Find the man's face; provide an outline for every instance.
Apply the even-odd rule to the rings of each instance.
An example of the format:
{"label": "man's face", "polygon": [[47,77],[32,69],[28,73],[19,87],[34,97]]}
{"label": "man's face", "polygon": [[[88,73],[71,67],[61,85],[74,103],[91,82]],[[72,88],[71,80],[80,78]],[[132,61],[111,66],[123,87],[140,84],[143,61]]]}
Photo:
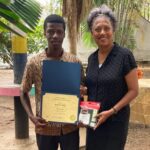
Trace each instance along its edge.
{"label": "man's face", "polygon": [[63,40],[65,36],[65,32],[63,26],[63,24],[59,23],[47,23],[47,25],[44,32],[45,37],[47,38],[48,44],[51,48],[57,48],[57,49],[62,47]]}

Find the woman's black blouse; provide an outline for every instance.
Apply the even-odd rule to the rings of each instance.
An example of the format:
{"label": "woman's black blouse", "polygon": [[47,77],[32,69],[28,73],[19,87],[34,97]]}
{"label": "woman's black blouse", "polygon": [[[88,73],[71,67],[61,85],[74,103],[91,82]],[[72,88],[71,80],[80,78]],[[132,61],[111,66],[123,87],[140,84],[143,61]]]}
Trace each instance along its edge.
{"label": "woman's black blouse", "polygon": [[137,67],[134,57],[130,50],[127,49],[122,47],[115,43],[111,51],[104,62],[100,68],[99,69],[98,54],[98,50],[97,50],[89,56],[88,60],[88,64],[86,78],[86,85],[88,89],[88,98],[90,101],[94,101],[101,102],[101,111],[109,109],[115,105],[127,92],[128,90],[127,85],[125,80],[125,76],[133,69]]}

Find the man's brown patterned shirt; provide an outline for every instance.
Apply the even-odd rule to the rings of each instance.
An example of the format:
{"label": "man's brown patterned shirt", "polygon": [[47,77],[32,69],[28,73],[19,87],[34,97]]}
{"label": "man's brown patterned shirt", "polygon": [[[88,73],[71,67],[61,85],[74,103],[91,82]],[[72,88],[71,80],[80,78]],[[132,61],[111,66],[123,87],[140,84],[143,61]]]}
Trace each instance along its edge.
{"label": "man's brown patterned shirt", "polygon": [[[51,60],[51,58],[48,58],[46,54],[46,51],[43,51],[30,59],[27,63],[24,74],[21,86],[21,90],[24,92],[28,92],[31,90],[33,83],[35,87],[35,93],[36,111],[36,115],[39,116],[40,116],[40,105],[41,89],[42,81],[41,83],[42,73],[42,67],[41,67],[43,60]],[[44,128],[37,128],[35,129],[36,133],[43,135],[57,135],[66,134],[73,131],[78,129],[79,128],[75,125],[66,124],[54,123],[50,123]],[[74,62],[81,63],[75,56],[69,53],[65,52],[63,52],[63,53],[60,59],[59,59],[60,61],[69,62]]]}

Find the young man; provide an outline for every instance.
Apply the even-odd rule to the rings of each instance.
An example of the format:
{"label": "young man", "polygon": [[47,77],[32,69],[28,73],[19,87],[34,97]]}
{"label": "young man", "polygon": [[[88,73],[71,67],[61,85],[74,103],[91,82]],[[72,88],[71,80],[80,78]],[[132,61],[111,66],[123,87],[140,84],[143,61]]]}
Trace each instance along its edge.
{"label": "young man", "polygon": [[[29,62],[27,63],[24,74],[21,87],[21,101],[30,119],[34,124],[35,126],[35,130],[37,139],[37,143],[39,150],[57,150],[58,148],[58,144],[60,144],[61,149],[66,150],[78,150],[79,148],[79,130],[77,126],[75,125],[65,124],[49,123],[40,117],[40,106],[41,86],[42,84],[41,79],[42,69],[41,65],[43,60],[55,60],[67,62],[76,62],[80,63],[79,59],[77,59],[74,55],[67,53],[63,50],[62,45],[65,35],[65,24],[64,19],[60,16],[53,14],[54,15],[50,15],[45,19],[44,24],[44,34],[47,40],[48,44],[48,48],[47,48],[42,52],[31,58]],[[35,85],[36,115],[33,114],[28,93],[32,87],[32,83],[33,84]]]}

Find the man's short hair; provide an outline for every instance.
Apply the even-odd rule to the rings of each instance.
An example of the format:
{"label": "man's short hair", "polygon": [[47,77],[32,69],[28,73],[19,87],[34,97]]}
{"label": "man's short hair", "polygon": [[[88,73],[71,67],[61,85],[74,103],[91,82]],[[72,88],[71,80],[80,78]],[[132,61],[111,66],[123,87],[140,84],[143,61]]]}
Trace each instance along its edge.
{"label": "man's short hair", "polygon": [[56,14],[52,14],[48,16],[47,16],[44,22],[44,32],[45,30],[48,22],[49,23],[61,23],[63,26],[65,32],[66,24],[65,26],[65,22],[63,18],[63,17],[60,16]]}

